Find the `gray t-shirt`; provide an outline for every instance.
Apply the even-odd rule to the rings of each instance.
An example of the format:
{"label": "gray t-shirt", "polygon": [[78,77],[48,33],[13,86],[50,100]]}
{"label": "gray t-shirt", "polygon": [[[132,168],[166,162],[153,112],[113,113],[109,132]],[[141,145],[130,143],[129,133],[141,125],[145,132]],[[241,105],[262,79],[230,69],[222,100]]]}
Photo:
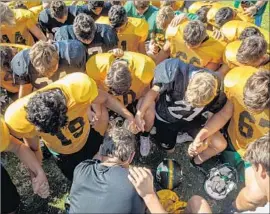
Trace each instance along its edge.
{"label": "gray t-shirt", "polygon": [[145,205],[141,197],[137,193],[133,186],[128,179],[128,170],[120,166],[116,166],[108,167],[103,165],[97,160],[86,160],[77,166],[74,172],[74,177],[70,195],[70,213],[145,213]]}

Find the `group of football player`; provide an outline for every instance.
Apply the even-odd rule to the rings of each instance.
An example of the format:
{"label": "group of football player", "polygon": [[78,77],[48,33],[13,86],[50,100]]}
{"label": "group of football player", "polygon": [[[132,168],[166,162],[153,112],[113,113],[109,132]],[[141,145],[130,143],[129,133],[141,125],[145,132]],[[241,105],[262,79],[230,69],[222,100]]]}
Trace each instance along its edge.
{"label": "group of football player", "polygon": [[[188,150],[191,166],[201,168],[204,162],[220,154],[233,166],[244,170],[245,185],[231,205],[225,208],[227,212],[241,211],[268,212],[270,196],[269,185],[269,154],[270,108],[269,31],[258,26],[262,19],[255,17],[266,9],[267,1],[236,1],[238,8],[216,1],[98,1],[24,0],[0,2],[1,38],[0,50],[1,56],[1,137],[0,152],[14,152],[29,170],[34,192],[43,198],[49,197],[49,183],[42,167],[43,153],[40,145],[42,141],[63,174],[72,182],[70,194],[70,213],[144,213],[146,205],[152,213],[167,212],[160,203],[154,191],[151,170],[140,167],[129,167],[134,157],[137,145],[142,157],[150,155],[153,142],[169,154],[174,152],[177,143],[191,141]],[[19,208],[20,196],[1,162],[1,213],[15,213]],[[212,212],[206,200],[194,195],[187,204],[186,213],[205,213]],[[123,118],[116,123],[117,118]]]}

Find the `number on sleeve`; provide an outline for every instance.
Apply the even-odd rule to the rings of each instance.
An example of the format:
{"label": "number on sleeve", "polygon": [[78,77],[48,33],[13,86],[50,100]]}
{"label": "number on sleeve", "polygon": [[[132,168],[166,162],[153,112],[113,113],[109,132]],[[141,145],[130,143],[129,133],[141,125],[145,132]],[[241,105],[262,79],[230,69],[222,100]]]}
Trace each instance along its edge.
{"label": "number on sleeve", "polygon": [[136,93],[134,91],[130,90],[129,92],[123,95],[123,102],[126,107],[129,103],[129,94],[131,97],[131,103],[133,103],[135,101],[136,97]]}
{"label": "number on sleeve", "polygon": [[251,125],[247,123],[247,121],[251,123],[255,124],[255,119],[246,111],[242,111],[244,112],[240,113],[239,118],[238,128],[241,135],[246,138],[252,138],[254,130],[253,132],[253,130]]}
{"label": "number on sleeve", "polygon": [[15,35],[15,43],[18,44],[22,44],[26,45],[26,41],[23,36],[22,36],[20,32],[16,32]]}

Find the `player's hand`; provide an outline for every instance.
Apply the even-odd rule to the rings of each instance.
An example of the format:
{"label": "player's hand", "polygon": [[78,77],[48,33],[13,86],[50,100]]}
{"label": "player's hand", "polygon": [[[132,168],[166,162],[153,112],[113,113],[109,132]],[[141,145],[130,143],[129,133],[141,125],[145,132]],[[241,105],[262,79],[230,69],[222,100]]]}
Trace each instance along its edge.
{"label": "player's hand", "polygon": [[134,134],[137,134],[141,131],[138,127],[135,122],[135,121],[134,117],[133,119],[126,119],[124,123],[125,123],[125,128],[127,129]]}
{"label": "player's hand", "polygon": [[39,174],[35,175],[33,172],[30,172],[34,194],[38,194],[41,198],[46,198],[48,197],[50,193],[49,190],[49,186],[47,178],[43,170],[37,173]]}
{"label": "player's hand", "polygon": [[172,27],[176,27],[183,21],[187,19],[186,15],[183,13],[181,14],[180,14],[174,17],[171,22],[170,25]]}
{"label": "player's hand", "polygon": [[252,7],[249,7],[246,9],[245,10],[243,13],[244,15],[253,16],[257,13],[257,8],[254,6],[250,6]]}
{"label": "player's hand", "polygon": [[135,188],[138,194],[143,198],[148,195],[155,194],[154,189],[153,180],[153,176],[150,170],[144,167],[133,167],[129,169],[129,173],[128,178]]}
{"label": "player's hand", "polygon": [[195,142],[194,140],[194,142],[190,144],[188,151],[189,156],[193,157],[196,156],[208,148],[209,142],[210,139],[206,139],[206,140],[202,142],[203,141],[197,142],[199,141]]}
{"label": "player's hand", "polygon": [[143,132],[145,131],[145,127],[144,129],[145,125],[145,119],[144,121],[143,117],[139,111],[138,111],[135,116],[135,122],[137,127]]}
{"label": "player's hand", "polygon": [[116,48],[111,51],[115,57],[122,57],[124,55],[124,51],[123,50],[119,48]]}
{"label": "player's hand", "polygon": [[148,47],[148,52],[149,52],[154,55],[158,54],[159,48],[155,41],[153,39],[151,40],[150,41]]}

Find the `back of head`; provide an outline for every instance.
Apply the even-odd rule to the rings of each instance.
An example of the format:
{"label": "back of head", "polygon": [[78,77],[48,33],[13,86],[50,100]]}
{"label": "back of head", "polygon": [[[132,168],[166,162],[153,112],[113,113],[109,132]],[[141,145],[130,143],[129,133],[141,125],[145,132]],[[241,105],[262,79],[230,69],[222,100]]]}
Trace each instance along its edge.
{"label": "back of head", "polygon": [[265,39],[263,37],[259,36],[250,36],[252,37],[247,37],[247,38],[243,40],[238,50],[236,57],[237,61],[241,63],[246,65],[255,66],[256,68],[256,65],[263,57],[267,52],[267,43]]}
{"label": "back of head", "polygon": [[248,109],[253,112],[261,112],[265,110],[266,109],[270,109],[270,71],[268,70],[260,70],[252,75],[247,81],[245,85],[243,95],[244,103],[247,108]]}
{"label": "back of head", "polygon": [[258,139],[254,142],[250,144],[249,145],[244,156],[244,160],[249,162],[257,167],[258,167],[259,163],[265,169],[269,177],[270,175],[270,161],[269,163],[270,146],[269,141],[270,143],[270,136],[267,132],[267,134]]}
{"label": "back of head", "polygon": [[123,26],[128,20],[126,11],[123,6],[117,5],[115,5],[110,8],[108,15],[110,23],[110,24],[113,28],[117,28]]}
{"label": "back of head", "polygon": [[143,10],[147,8],[148,6],[149,8],[150,2],[151,1],[134,1],[134,6],[135,4],[136,9]]}
{"label": "back of head", "polygon": [[190,46],[196,46],[203,42],[206,39],[207,35],[206,28],[204,24],[200,21],[196,20],[197,21],[191,21],[185,26],[184,30],[184,34],[183,38],[186,43]]}
{"label": "back of head", "polygon": [[10,63],[13,57],[13,52],[11,47],[0,46],[0,68],[2,72],[3,70],[8,72],[12,72],[11,71]]}
{"label": "back of head", "polygon": [[14,9],[28,9],[26,5],[25,5],[23,1],[16,1],[14,7]]}
{"label": "back of head", "polygon": [[0,15],[1,25],[3,24],[7,25],[11,25],[15,24],[15,17],[13,12],[8,6],[8,5],[2,2],[0,2]]}
{"label": "back of head", "polygon": [[58,67],[59,59],[58,51],[54,45],[50,43],[42,41],[39,41],[31,48],[29,54],[31,63],[40,75],[49,77],[50,76],[55,72]]}
{"label": "back of head", "polygon": [[90,43],[94,38],[96,31],[96,25],[94,19],[89,15],[83,13],[79,13],[75,18],[73,25],[74,34],[76,35],[77,39],[83,42],[84,43]]}
{"label": "back of head", "polygon": [[92,0],[88,1],[88,6],[89,10],[94,10],[99,7],[103,8],[104,6],[104,1],[99,1]]}
{"label": "back of head", "polygon": [[171,6],[165,6],[161,8],[158,12],[156,18],[156,23],[158,28],[163,30],[167,30],[166,29],[171,22],[175,15],[173,10]]}
{"label": "back of head", "polygon": [[206,72],[202,70],[192,76],[191,80],[189,82],[185,95],[185,99],[191,106],[196,107],[203,107],[207,105],[216,97],[218,90],[218,81],[215,76],[210,73]]}
{"label": "back of head", "polygon": [[234,16],[234,10],[232,8],[228,7],[224,7],[220,9],[219,9],[215,16],[215,22],[218,27],[222,27],[223,25],[229,21],[233,20]]}
{"label": "back of head", "polygon": [[50,8],[51,16],[54,18],[61,19],[68,14],[68,10],[66,5],[65,5],[64,1],[60,0],[53,0],[50,4]]}
{"label": "back of head", "polygon": [[239,37],[239,40],[243,40],[249,37],[254,36],[259,36],[264,38],[263,34],[260,31],[257,27],[248,27],[244,29],[241,33]]}
{"label": "back of head", "polygon": [[27,120],[35,126],[38,131],[54,135],[62,128],[67,124],[68,118],[66,114],[68,109],[67,109],[65,97],[60,89],[55,89],[42,92],[38,92],[32,97],[29,100],[26,107],[25,107],[27,115]]}
{"label": "back of head", "polygon": [[196,12],[197,17],[198,15],[198,20],[199,20],[204,23],[207,23],[207,14],[211,7],[212,6],[203,6],[197,11]]}
{"label": "back of head", "polygon": [[168,0],[170,1],[167,0],[163,1],[165,0],[161,1],[160,2],[160,8],[168,6],[173,7],[173,5],[174,5],[176,1]]}
{"label": "back of head", "polygon": [[114,126],[105,134],[104,138],[103,143],[101,146],[101,155],[113,158],[117,158],[119,160],[123,162],[127,161],[132,155],[135,151],[135,145],[136,141],[135,139],[135,135],[130,132],[126,129],[121,127]]}
{"label": "back of head", "polygon": [[113,94],[118,95],[123,95],[129,92],[130,86],[131,88],[132,79],[128,66],[120,61],[115,61],[111,66],[108,73],[107,74],[105,81],[106,86],[108,87]]}

